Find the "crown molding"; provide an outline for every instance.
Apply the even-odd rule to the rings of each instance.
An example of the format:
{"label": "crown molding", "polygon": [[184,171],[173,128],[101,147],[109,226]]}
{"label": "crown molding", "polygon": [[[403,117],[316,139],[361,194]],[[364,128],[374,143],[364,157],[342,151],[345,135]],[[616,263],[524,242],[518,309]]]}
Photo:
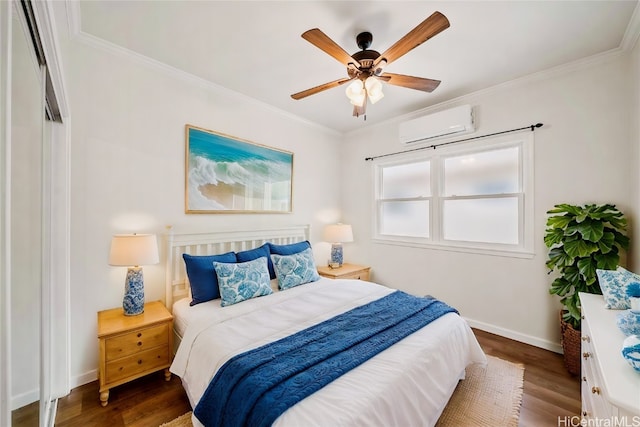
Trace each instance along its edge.
{"label": "crown molding", "polygon": [[637,3],[620,45],[621,49],[626,52],[631,51],[635,46],[640,36],[640,2]]}
{"label": "crown molding", "polygon": [[195,85],[203,89],[219,94],[239,99],[263,109],[267,110],[291,120],[316,129],[335,137],[340,137],[342,133],[275,107],[269,104],[202,78],[141,54],[84,32],[81,29],[79,1],[74,0],[67,0],[67,14],[71,39],[78,41],[87,45],[130,60],[135,63],[162,73],[175,79]]}
{"label": "crown molding", "polygon": [[376,124],[369,128],[358,129],[344,134],[346,136],[352,136],[360,133],[369,131],[374,127],[387,125],[411,119],[456,105],[462,102],[468,102],[474,98],[495,94],[508,90],[520,87],[536,82],[562,76],[582,70],[614,61],[628,54],[629,53],[618,47],[613,49],[594,55],[534,73],[492,86],[462,95],[403,115],[397,116]]}

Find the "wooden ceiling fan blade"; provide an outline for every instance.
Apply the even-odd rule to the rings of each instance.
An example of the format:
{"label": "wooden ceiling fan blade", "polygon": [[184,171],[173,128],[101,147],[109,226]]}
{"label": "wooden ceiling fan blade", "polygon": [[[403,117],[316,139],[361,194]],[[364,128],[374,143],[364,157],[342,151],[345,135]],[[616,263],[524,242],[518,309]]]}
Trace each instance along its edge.
{"label": "wooden ceiling fan blade", "polygon": [[291,95],[292,98],[298,100],[306,97],[320,92],[326,90],[339,86],[352,80],[352,78],[342,78],[308,89]]}
{"label": "wooden ceiling fan blade", "polygon": [[437,80],[424,78],[405,75],[399,74],[388,73],[384,73],[379,77],[390,77],[386,82],[393,85],[400,86],[413,89],[427,92],[431,92],[437,88],[441,81]]}
{"label": "wooden ceiling fan blade", "polygon": [[375,69],[384,61],[388,64],[396,60],[408,52],[449,27],[450,24],[447,18],[441,13],[437,11],[430,16],[403,37],[383,53],[375,60],[372,68]]}
{"label": "wooden ceiling fan blade", "polygon": [[318,28],[314,28],[303,33],[301,36],[306,40],[348,67],[351,64],[356,67],[360,67],[360,63],[356,60],[342,48]]}

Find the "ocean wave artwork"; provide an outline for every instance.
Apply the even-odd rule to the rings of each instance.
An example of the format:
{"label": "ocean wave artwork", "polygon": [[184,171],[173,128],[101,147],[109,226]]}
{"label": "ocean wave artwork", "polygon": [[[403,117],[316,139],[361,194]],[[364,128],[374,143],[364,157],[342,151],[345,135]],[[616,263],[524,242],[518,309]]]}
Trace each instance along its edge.
{"label": "ocean wave artwork", "polygon": [[187,125],[186,130],[187,149],[186,154],[186,213],[273,212],[292,212],[292,189],[293,153],[264,146],[211,131]]}

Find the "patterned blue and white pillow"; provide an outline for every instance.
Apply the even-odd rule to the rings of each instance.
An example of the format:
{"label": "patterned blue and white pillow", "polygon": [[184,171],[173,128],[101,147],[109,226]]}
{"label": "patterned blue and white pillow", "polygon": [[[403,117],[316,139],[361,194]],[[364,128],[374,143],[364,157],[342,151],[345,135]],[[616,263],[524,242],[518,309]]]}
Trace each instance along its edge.
{"label": "patterned blue and white pillow", "polygon": [[610,309],[626,310],[630,308],[629,300],[626,294],[626,289],[629,283],[640,281],[640,276],[621,267],[616,270],[605,270],[597,269],[596,271],[605,302],[605,308]]}
{"label": "patterned blue and white pillow", "polygon": [[303,284],[319,280],[320,277],[315,266],[312,249],[308,248],[301,252],[289,255],[282,255],[272,254],[271,256],[278,281],[278,285],[281,290],[285,290]]}
{"label": "patterned blue and white pillow", "polygon": [[212,262],[218,278],[221,298],[221,306],[226,306],[238,303],[249,299],[271,294],[270,279],[267,260],[267,257],[261,257],[254,260],[246,262],[230,264],[226,263]]}

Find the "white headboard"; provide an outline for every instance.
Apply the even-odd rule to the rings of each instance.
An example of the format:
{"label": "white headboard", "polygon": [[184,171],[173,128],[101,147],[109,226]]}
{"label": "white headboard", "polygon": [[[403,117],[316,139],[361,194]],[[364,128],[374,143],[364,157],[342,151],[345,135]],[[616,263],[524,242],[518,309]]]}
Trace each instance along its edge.
{"label": "white headboard", "polygon": [[286,244],[295,243],[309,239],[310,225],[299,225],[274,228],[234,231],[222,231],[195,233],[175,233],[170,226],[165,236],[167,253],[166,262],[166,307],[171,310],[173,302],[188,296],[189,291],[186,279],[186,272],[182,255],[184,253],[195,255],[207,255],[220,254],[232,251],[236,252],[253,249],[262,245],[266,242],[271,242],[275,244]]}

